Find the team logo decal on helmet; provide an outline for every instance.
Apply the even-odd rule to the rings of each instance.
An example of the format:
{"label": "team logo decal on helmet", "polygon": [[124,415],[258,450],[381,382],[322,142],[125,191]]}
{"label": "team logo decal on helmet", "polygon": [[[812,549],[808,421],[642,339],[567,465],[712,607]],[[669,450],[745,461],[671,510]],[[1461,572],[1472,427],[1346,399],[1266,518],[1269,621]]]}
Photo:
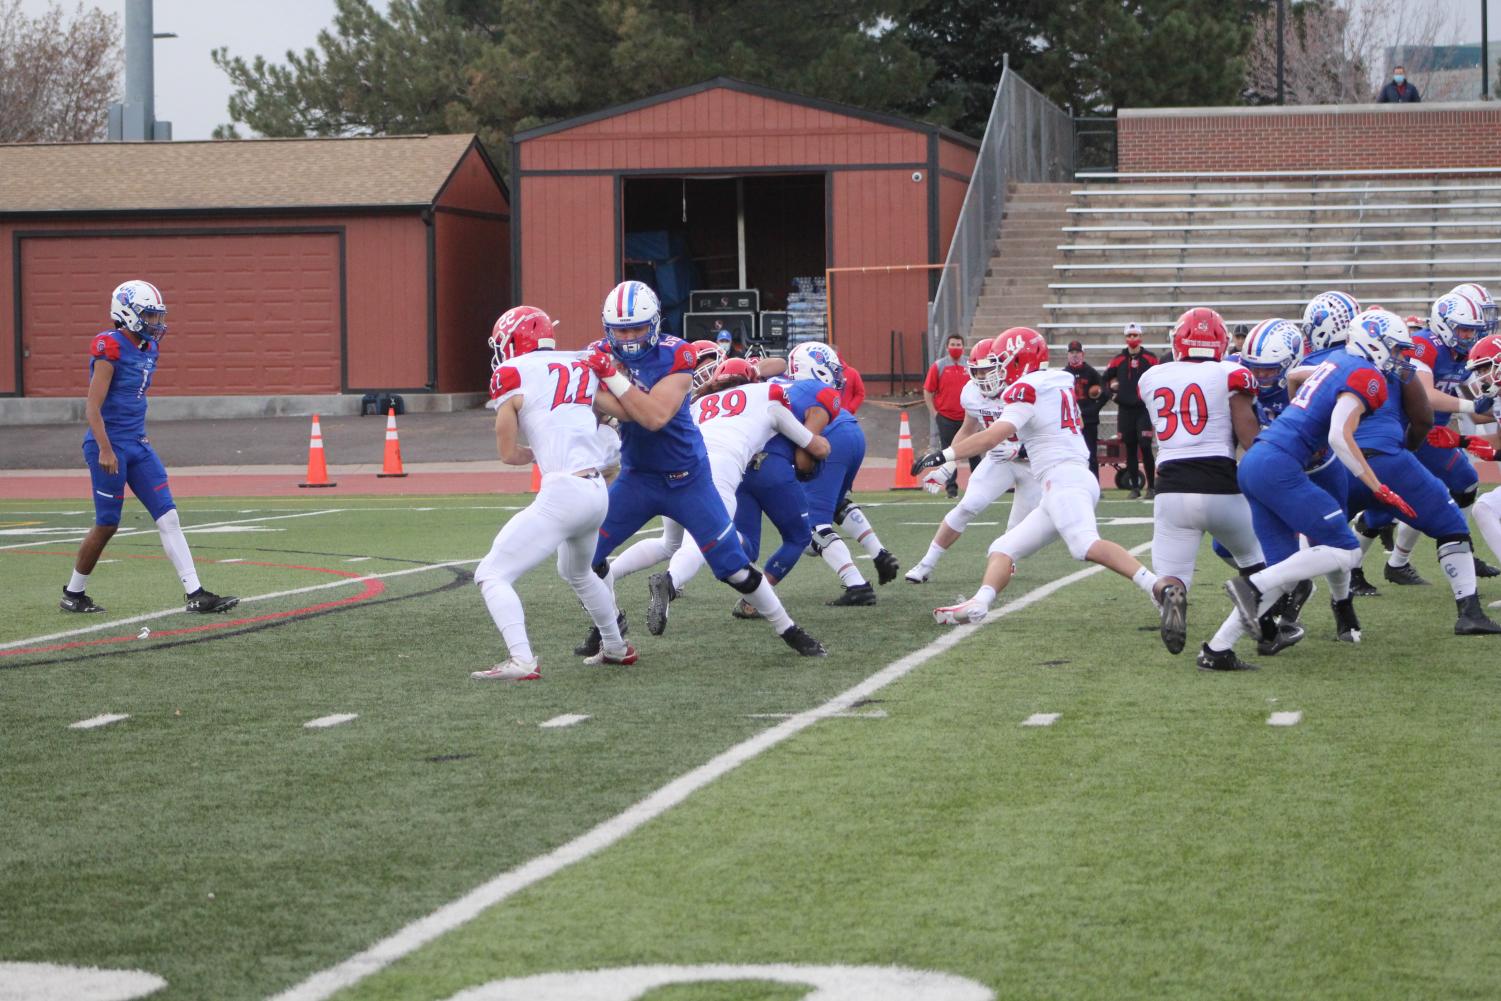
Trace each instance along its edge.
{"label": "team logo decal on helmet", "polygon": [[[661,315],[659,300],[650,287],[639,281],[627,281],[619,284],[606,297],[602,312],[602,321],[607,341],[616,357],[628,360],[642,357],[659,342]],[[622,336],[625,332],[644,329],[644,333],[633,337]]]}
{"label": "team logo decal on helmet", "polygon": [[1304,309],[1302,329],[1309,352],[1327,349],[1345,341],[1347,329],[1361,310],[1359,303],[1350,295],[1336,291],[1328,291],[1315,296]]}
{"label": "team logo decal on helmet", "polygon": [[799,344],[793,348],[788,358],[788,372],[794,380],[818,379],[836,388],[843,388],[843,365],[834,349],[823,342],[810,341]]}
{"label": "team logo decal on helmet", "polygon": [[168,332],[164,321],[167,311],[162,295],[156,286],[143,280],[128,280],[115,288],[111,295],[110,314],[116,325],[149,341],[158,341]]}
{"label": "team logo decal on helmet", "polygon": [[1361,312],[1349,326],[1346,351],[1369,361],[1379,370],[1405,383],[1410,380],[1415,370],[1410,359],[1414,343],[1403,321],[1395,313],[1377,308]]}
{"label": "team logo decal on helmet", "polygon": [[1488,331],[1484,304],[1468,292],[1456,290],[1436,300],[1430,312],[1429,327],[1439,340],[1460,356],[1467,355],[1477,342]]}

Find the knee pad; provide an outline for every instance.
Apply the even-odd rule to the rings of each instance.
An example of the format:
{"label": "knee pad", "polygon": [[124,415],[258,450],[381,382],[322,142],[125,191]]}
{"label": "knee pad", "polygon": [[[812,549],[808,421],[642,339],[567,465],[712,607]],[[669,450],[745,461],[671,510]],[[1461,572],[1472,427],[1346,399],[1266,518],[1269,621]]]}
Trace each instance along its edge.
{"label": "knee pad", "polygon": [[755,566],[747,564],[746,566],[736,571],[725,578],[725,582],[743,595],[750,595],[757,591],[763,579],[763,575]]}
{"label": "knee pad", "polygon": [[1445,557],[1467,552],[1473,552],[1473,545],[1470,537],[1466,535],[1461,537],[1446,536],[1436,540],[1437,555],[1441,560]]}
{"label": "knee pad", "polygon": [[830,545],[838,541],[838,536],[832,526],[826,524],[817,526],[813,529],[809,545],[815,555],[820,555]]}
{"label": "knee pad", "polygon": [[602,580],[608,579],[610,566],[608,560],[601,560],[592,566],[592,571]]}
{"label": "knee pad", "polygon": [[1463,510],[1474,504],[1477,497],[1478,484],[1473,484],[1461,490],[1452,490],[1450,493],[1451,497],[1459,508]]}
{"label": "knee pad", "polygon": [[847,494],[839,500],[834,510],[834,523],[837,525],[842,525],[848,511],[853,506]]}

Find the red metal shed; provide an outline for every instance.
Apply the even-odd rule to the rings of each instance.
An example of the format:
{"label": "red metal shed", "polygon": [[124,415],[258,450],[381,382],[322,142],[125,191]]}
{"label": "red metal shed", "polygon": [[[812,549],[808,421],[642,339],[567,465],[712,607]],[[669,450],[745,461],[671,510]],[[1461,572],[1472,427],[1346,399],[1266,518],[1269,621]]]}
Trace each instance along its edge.
{"label": "red metal shed", "polygon": [[269,395],[360,393],[367,391],[464,392],[484,390],[488,377],[486,337],[495,316],[509,305],[509,203],[505,186],[476,137],[460,135],[218,142],[0,145],[0,282],[9,282],[8,309],[0,309],[0,373],[0,395],[81,396],[86,389],[85,349],[89,337],[108,324],[108,293],[125,278],[144,277],[162,289],[169,307],[168,356],[152,389],[162,395]]}
{"label": "red metal shed", "polygon": [[[513,138],[511,166],[512,213],[512,287],[518,300],[542,307],[562,322],[561,336],[574,347],[597,335],[603,294],[627,275],[626,232],[661,232],[696,261],[699,288],[760,288],[762,309],[780,307],[793,276],[823,276],[826,269],[942,265],[974,163],[979,143],[940,127],[723,78],[520,133]],[[938,277],[936,270],[838,272],[831,275],[832,343],[869,379],[888,382],[896,373],[920,373],[927,304]],[[903,335],[894,351],[893,329]]]}

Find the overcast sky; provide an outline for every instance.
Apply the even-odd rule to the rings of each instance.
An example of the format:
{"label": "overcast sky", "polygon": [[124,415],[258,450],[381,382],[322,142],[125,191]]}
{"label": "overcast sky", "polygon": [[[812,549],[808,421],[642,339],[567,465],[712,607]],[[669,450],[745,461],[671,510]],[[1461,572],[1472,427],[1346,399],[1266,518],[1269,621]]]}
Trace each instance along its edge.
{"label": "overcast sky", "polygon": [[[174,139],[208,139],[215,125],[228,122],[227,102],[231,89],[225,74],[212,63],[209,52],[218,46],[228,46],[232,54],[249,57],[260,54],[275,62],[285,62],[285,51],[312,45],[319,30],[333,23],[334,0],[155,0],[155,31],[175,31],[180,37],[156,42],[156,118],[173,122]],[[1460,41],[1478,42],[1480,31],[1480,0],[1410,0],[1414,3],[1439,3],[1453,12]],[[1490,34],[1501,39],[1501,0],[1486,0],[1489,6]],[[83,4],[120,15],[123,28],[124,0],[105,0]],[[22,9],[35,17],[49,6],[49,0],[22,0]],[[63,0],[64,10],[72,11],[77,0]],[[387,0],[376,0],[376,6],[384,11]],[[1501,52],[1492,52],[1492,60],[1501,57]]]}

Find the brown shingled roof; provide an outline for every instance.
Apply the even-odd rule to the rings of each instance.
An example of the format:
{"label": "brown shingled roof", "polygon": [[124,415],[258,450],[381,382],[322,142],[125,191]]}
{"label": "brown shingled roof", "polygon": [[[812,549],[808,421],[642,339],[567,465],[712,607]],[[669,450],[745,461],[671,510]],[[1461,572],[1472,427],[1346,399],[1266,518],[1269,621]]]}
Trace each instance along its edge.
{"label": "brown shingled roof", "polygon": [[430,205],[475,136],[459,135],[175,142],[129,142],[0,145],[0,216],[7,212],[106,211],[153,209],[210,209]]}

